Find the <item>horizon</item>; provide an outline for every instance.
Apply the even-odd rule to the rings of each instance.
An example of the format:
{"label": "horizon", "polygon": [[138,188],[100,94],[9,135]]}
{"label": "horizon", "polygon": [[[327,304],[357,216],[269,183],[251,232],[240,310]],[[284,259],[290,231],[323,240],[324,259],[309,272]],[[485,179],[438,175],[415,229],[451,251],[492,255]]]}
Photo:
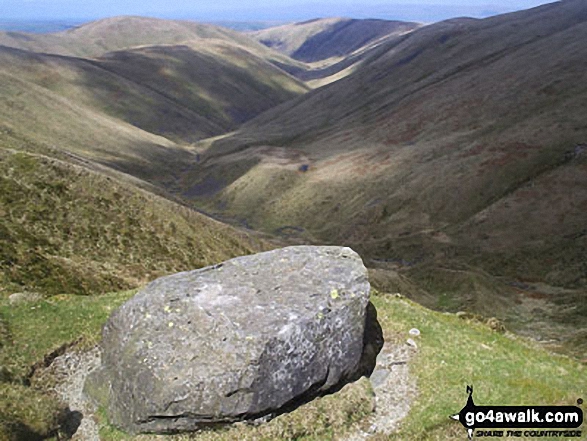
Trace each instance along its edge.
{"label": "horizon", "polygon": [[123,15],[151,17],[165,19],[177,19],[210,22],[282,22],[302,21],[322,17],[343,17],[359,19],[378,19],[423,22],[434,22],[457,17],[484,18],[534,7],[555,2],[551,0],[517,0],[513,1],[495,0],[467,0],[455,1],[448,4],[439,0],[399,0],[389,4],[382,3],[378,0],[368,3],[360,3],[355,0],[339,1],[327,0],[311,3],[285,0],[278,6],[266,0],[257,0],[244,6],[235,0],[220,0],[216,2],[195,5],[185,0],[176,1],[171,6],[150,0],[141,1],[133,0],[121,3],[110,0],[100,2],[93,0],[80,5],[72,0],[4,0],[0,6],[0,23],[39,22],[75,22],[75,24]]}

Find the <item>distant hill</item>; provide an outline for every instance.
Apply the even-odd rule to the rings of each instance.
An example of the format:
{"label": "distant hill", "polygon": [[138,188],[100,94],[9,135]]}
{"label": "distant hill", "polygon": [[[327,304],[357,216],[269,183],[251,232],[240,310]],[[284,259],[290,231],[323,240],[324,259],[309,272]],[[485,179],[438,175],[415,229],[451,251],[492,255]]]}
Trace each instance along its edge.
{"label": "distant hill", "polygon": [[186,21],[176,21],[151,18],[127,16],[121,16],[94,21],[69,30],[50,34],[30,34],[18,32],[0,32],[0,45],[36,52],[82,57],[96,57],[109,52],[147,45],[179,44],[196,39],[238,39],[238,33],[227,29],[209,25]]}
{"label": "distant hill", "polygon": [[226,20],[222,21],[213,21],[209,22],[210,24],[231,29],[242,32],[252,32],[257,31],[271,27],[282,25],[284,21],[229,21]]}
{"label": "distant hill", "polygon": [[235,47],[269,63],[314,87],[323,85],[345,76],[362,60],[384,40],[399,37],[420,25],[412,23],[376,20],[324,19],[270,28],[256,32],[242,32],[209,24],[185,21],[123,16],[94,21],[65,31],[42,35],[22,32],[0,32],[0,46],[4,46],[39,53],[87,58],[98,58],[110,52],[141,49],[150,46],[188,46],[197,51],[219,45]]}
{"label": "distant hill", "polygon": [[[423,27],[398,40],[387,42],[352,74],[343,79],[276,108],[247,123],[233,136],[202,146],[202,164],[186,175],[186,193],[208,207],[215,207],[264,231],[305,237],[315,241],[348,244],[372,259],[372,263],[410,277],[424,291],[436,293],[432,306],[450,309],[476,309],[484,313],[497,310],[517,323],[537,307],[545,321],[577,323],[586,309],[567,309],[587,298],[586,163],[587,126],[582,116],[587,112],[587,6],[582,1],[567,1],[483,20],[458,19]],[[198,189],[198,180],[217,181],[216,192],[198,195],[188,189]]]}
{"label": "distant hill", "polygon": [[360,20],[340,18],[327,18],[277,26],[248,34],[254,39],[302,64],[285,63],[281,60],[271,60],[274,64],[305,82],[314,88],[323,86],[346,76],[353,72],[362,61],[375,54],[383,42],[401,39],[406,34],[418,28],[419,24],[415,23],[381,20]]}
{"label": "distant hill", "polygon": [[274,51],[248,37],[244,33],[214,25],[190,21],[172,20],[130,16],[119,16],[90,22],[65,31],[43,34],[20,32],[0,32],[0,46],[4,46],[39,53],[87,58],[96,58],[111,52],[134,49],[149,46],[174,45],[207,45],[213,42],[235,45],[257,56],[280,65],[292,67],[303,67],[303,63],[297,62],[289,57]]}
{"label": "distant hill", "polygon": [[[98,59],[87,59],[37,53],[4,47],[0,47],[0,74],[11,77],[6,81],[26,91],[21,95],[7,88],[0,91],[0,95],[11,95],[33,115],[42,111],[43,106],[30,91],[39,87],[39,101],[44,96],[54,96],[46,102],[54,108],[52,118],[57,119],[59,114],[66,114],[68,106],[83,107],[84,111],[98,112],[175,141],[188,142],[224,133],[265,110],[305,92],[307,87],[261,58],[230,42],[203,39],[190,41],[191,46],[153,46],[108,53]],[[54,131],[62,125],[34,126],[14,121],[15,128],[28,132]],[[27,117],[6,107],[4,121],[10,124],[12,118]],[[62,138],[85,136],[67,127],[66,119],[63,126],[69,133]],[[66,100],[67,106],[57,105],[58,100]]]}
{"label": "distant hill", "polygon": [[318,19],[275,27],[258,31],[251,34],[257,41],[288,55],[297,60],[308,62],[313,62],[335,57],[347,56],[358,50],[378,42],[388,37],[404,34],[418,27],[417,23],[369,19],[328,18],[326,19]]}

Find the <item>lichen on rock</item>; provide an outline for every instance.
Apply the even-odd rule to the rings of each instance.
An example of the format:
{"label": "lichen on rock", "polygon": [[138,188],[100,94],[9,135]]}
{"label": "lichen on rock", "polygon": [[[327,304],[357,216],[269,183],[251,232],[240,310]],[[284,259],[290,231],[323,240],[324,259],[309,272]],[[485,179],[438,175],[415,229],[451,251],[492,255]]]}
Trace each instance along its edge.
{"label": "lichen on rock", "polygon": [[102,366],[89,377],[87,390],[105,401],[111,422],[126,431],[163,433],[194,430],[205,426],[257,418],[282,412],[358,378],[369,364],[362,355],[376,356],[382,344],[367,343],[365,329],[370,288],[366,270],[359,256],[349,248],[333,247],[295,246],[233,259],[218,265],[157,279],[116,311],[104,327],[102,344]]}

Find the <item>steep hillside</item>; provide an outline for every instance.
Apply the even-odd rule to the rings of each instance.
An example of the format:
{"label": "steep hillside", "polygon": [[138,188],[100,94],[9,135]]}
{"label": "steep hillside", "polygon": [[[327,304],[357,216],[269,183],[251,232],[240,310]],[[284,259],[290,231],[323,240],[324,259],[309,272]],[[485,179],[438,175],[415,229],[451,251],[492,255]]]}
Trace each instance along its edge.
{"label": "steep hillside", "polygon": [[142,129],[177,141],[188,142],[223,133],[267,109],[305,92],[306,88],[299,82],[267,62],[236,46],[218,41],[203,40],[192,43],[194,47],[180,46],[157,46],[111,53],[94,60],[33,53],[0,46],[0,74],[9,75],[43,89],[70,103],[117,118]]}
{"label": "steep hillside", "polygon": [[382,20],[366,19],[362,20],[343,18],[326,18],[279,26],[258,31],[251,34],[256,40],[297,60],[308,62],[316,62],[330,58],[347,56],[358,50],[377,43],[386,38],[407,33],[418,27],[416,23]]}
{"label": "steep hillside", "polygon": [[582,116],[587,110],[587,6],[582,1],[568,1],[483,20],[454,20],[425,27],[379,48],[379,57],[373,57],[350,76],[261,115],[230,137],[200,145],[201,164],[183,177],[185,194],[206,205],[245,221],[254,228],[321,241],[349,244],[371,258],[372,264],[410,276],[424,292],[435,293],[432,306],[448,309],[500,310],[503,317],[511,313],[514,323],[528,319],[585,326],[583,302],[587,295],[586,240],[587,127]]}
{"label": "steep hillside", "polygon": [[93,161],[133,175],[150,182],[163,182],[171,180],[174,172],[185,162],[192,160],[193,155],[168,139],[154,135],[106,114],[68,99],[58,94],[15,75],[0,72],[0,80],[3,86],[0,95],[4,105],[0,106],[0,141],[3,146],[21,148],[34,152],[52,156],[59,152],[61,158],[72,156],[80,161]]}
{"label": "steep hillside", "polygon": [[0,294],[4,295],[23,290],[32,290],[45,296],[63,293],[92,294],[135,287],[161,275],[205,266],[232,256],[246,254],[261,249],[262,242],[182,206],[138,188],[122,176],[114,174],[108,176],[78,165],[40,155],[6,149],[0,142],[0,235],[2,239],[0,253]]}
{"label": "steep hillside", "polygon": [[[232,130],[244,122],[279,104],[305,93],[308,89],[303,84],[266,61],[241,47],[220,41],[202,40],[179,46],[155,46],[106,54],[98,60],[98,65],[102,68],[157,92],[180,107],[194,111],[218,127],[210,135],[216,135]],[[194,138],[194,132],[199,126],[185,127],[182,135],[186,138]],[[157,133],[157,127],[147,127],[151,131]],[[175,120],[172,115],[166,119]],[[177,131],[173,130],[169,131],[177,135]]]}
{"label": "steep hillside", "polygon": [[254,39],[302,64],[291,64],[278,59],[270,60],[276,65],[300,79],[313,88],[320,87],[342,78],[353,72],[362,61],[375,55],[379,47],[385,42],[401,40],[403,36],[418,28],[419,24],[415,23],[381,20],[359,20],[339,18],[326,18],[279,26],[255,32],[250,34]]}

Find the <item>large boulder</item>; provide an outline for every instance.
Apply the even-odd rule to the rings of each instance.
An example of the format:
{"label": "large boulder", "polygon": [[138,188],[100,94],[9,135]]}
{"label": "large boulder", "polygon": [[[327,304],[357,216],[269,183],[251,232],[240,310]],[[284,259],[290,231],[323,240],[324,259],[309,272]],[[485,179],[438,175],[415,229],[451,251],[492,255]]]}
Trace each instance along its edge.
{"label": "large boulder", "polygon": [[363,352],[366,315],[370,289],[365,268],[359,256],[349,248],[296,246],[233,259],[218,265],[157,279],[116,311],[103,328],[102,365],[89,379],[88,391],[102,391],[111,422],[129,432],[172,432],[197,429],[207,425],[254,418],[283,411],[357,378],[364,367],[361,358]]}

